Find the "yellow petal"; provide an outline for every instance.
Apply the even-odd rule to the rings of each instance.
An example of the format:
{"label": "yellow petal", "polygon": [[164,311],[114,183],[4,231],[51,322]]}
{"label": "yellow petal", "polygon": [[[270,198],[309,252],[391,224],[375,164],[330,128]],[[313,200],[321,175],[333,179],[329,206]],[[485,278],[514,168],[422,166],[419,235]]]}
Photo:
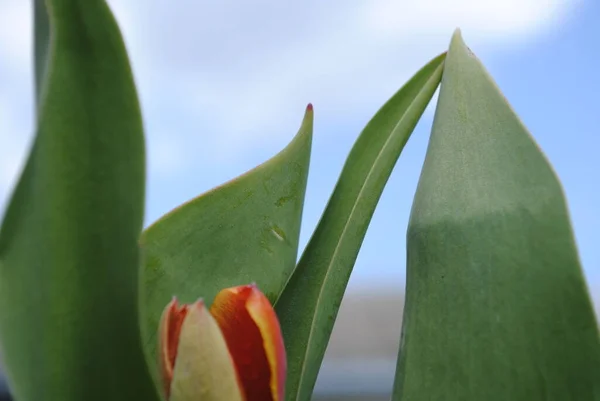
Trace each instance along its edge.
{"label": "yellow petal", "polygon": [[227,345],[219,327],[212,316],[205,307],[203,301],[198,301],[189,307],[181,328],[170,391],[169,401],[244,401],[233,361],[229,353]]}

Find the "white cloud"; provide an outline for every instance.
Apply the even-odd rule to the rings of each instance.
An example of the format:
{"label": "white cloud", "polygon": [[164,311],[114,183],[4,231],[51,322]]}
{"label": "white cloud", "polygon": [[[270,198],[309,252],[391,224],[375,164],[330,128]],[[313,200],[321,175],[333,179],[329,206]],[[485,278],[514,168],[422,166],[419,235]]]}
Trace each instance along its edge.
{"label": "white cloud", "polygon": [[370,2],[365,8],[365,21],[369,29],[383,39],[408,34],[445,34],[459,25],[463,31],[473,35],[472,39],[498,41],[517,40],[526,35],[535,34],[550,27],[578,1],[564,0],[507,0],[501,1],[479,0],[455,0],[451,2],[440,0],[428,0],[414,1],[409,4],[392,0],[383,0],[376,2]]}
{"label": "white cloud", "polygon": [[[216,151],[235,156],[234,149],[243,150],[252,144],[276,142],[279,147],[281,137],[289,138],[307,102],[313,102],[317,113],[334,120],[380,105],[417,69],[436,54],[446,49],[452,31],[459,25],[468,43],[478,45],[512,43],[529,39],[548,30],[570,12],[579,0],[461,0],[450,3],[444,0],[398,1],[392,0],[349,2],[341,0],[324,4],[313,0],[299,4],[268,1],[245,3],[228,1],[200,3],[184,0],[175,8],[166,3],[148,3],[136,27],[129,30],[146,41],[136,40],[132,47],[133,54],[145,58],[136,71],[140,77],[142,98],[147,100],[160,94],[177,99],[180,107],[216,129],[219,135],[212,144]],[[114,0],[110,2],[134,9],[140,0]]]}
{"label": "white cloud", "polygon": [[[148,134],[150,169],[164,175],[177,174],[185,167],[185,147],[210,146],[206,154],[221,162],[232,159],[257,146],[282,147],[296,130],[306,103],[314,102],[318,121],[334,127],[349,116],[365,120],[417,69],[432,57],[445,49],[454,28],[460,25],[467,42],[483,46],[524,41],[548,30],[575,8],[579,0],[457,0],[450,3],[446,0],[310,1],[298,3],[261,0],[251,2],[178,0],[176,8],[169,2],[150,2],[139,0],[108,0],[124,32],[142,99]],[[0,98],[19,101],[6,101],[0,106],[6,119],[15,123],[7,132],[28,132],[31,122],[21,120],[24,107],[32,107],[30,88],[19,85],[31,81],[31,3],[21,0],[1,0],[0,8]],[[14,159],[24,159],[27,141],[15,141],[4,132],[0,149],[0,177],[15,177]],[[166,113],[177,109],[179,137],[163,136]]]}

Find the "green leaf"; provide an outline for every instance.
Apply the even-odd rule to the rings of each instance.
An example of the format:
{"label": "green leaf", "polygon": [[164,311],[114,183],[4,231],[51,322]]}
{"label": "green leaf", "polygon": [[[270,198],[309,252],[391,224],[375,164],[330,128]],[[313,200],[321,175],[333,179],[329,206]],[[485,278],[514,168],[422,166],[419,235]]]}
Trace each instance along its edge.
{"label": "green leaf", "polygon": [[[255,282],[272,302],[277,296],[294,268],[297,258],[299,235],[311,150],[313,118],[312,106],[309,106],[298,134],[286,148],[270,160],[241,176],[175,209],[145,230],[141,240],[145,258],[142,283],[143,328],[147,355],[150,365],[155,366],[157,341],[156,334],[161,313],[174,295],[182,302],[190,303],[202,297],[209,306],[215,295],[223,288]],[[152,368],[153,376],[157,379],[157,370]]]}
{"label": "green leaf", "polygon": [[343,294],[373,213],[386,183],[403,148],[440,82],[445,55],[442,54],[423,67],[404,87],[391,98],[366,126],[350,153],[325,211],[301,258],[297,267],[276,304],[285,340],[288,360],[286,400],[310,400],[312,392]]}
{"label": "green leaf", "polygon": [[393,400],[472,400],[555,401],[600,399],[600,346],[597,325],[578,258],[563,192],[556,176],[547,160],[482,65],[465,45],[458,30],[451,41],[427,155],[415,197],[407,235],[407,288],[402,337]]}
{"label": "green leaf", "polygon": [[48,58],[48,54],[50,39],[50,29],[48,17],[48,12],[45,5],[45,0],[33,0],[34,7],[34,62],[35,78],[36,104],[39,104]]}
{"label": "green leaf", "polygon": [[[46,2],[52,35],[46,66],[37,68],[36,75],[43,78],[43,94],[38,105],[38,121],[35,139],[28,161],[8,207],[0,232],[0,336],[9,385],[14,398],[20,401],[57,401],[156,400],[157,395],[146,366],[141,344],[137,301],[139,255],[137,243],[143,222],[145,160],[142,123],[136,91],[125,48],[117,25],[104,1],[51,0]],[[45,13],[41,3],[36,2],[36,18]],[[43,51],[36,51],[37,61],[47,58]]]}

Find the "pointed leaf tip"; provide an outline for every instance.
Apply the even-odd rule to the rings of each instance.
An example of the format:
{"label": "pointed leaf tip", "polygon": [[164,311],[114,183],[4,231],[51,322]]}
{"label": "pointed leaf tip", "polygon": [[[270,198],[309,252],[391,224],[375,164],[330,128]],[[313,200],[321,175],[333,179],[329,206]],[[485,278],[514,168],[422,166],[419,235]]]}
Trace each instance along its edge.
{"label": "pointed leaf tip", "polygon": [[456,28],[452,36],[448,52],[450,53],[454,53],[457,51],[466,51],[469,55],[473,55],[473,53],[469,47],[466,44],[462,36],[462,32],[461,32],[460,28]]}
{"label": "pointed leaf tip", "polygon": [[326,347],[328,343],[337,311],[371,218],[381,194],[403,148],[440,82],[445,55],[441,54],[434,58],[425,66],[382,107],[364,129],[351,150],[326,209],[301,258],[291,278],[276,302],[276,308],[286,343],[287,361],[286,392],[287,400],[304,401],[311,398]]}
{"label": "pointed leaf tip", "polygon": [[[160,383],[160,374],[154,363],[157,357],[157,329],[161,312],[175,291],[181,299],[192,299],[200,294],[207,300],[212,300],[219,291],[238,282],[240,277],[251,277],[272,302],[277,297],[295,266],[311,149],[313,113],[307,109],[297,133],[288,145],[272,158],[248,172],[184,204],[160,219],[143,232],[141,240],[145,261],[142,270],[142,315],[144,344],[151,371],[156,383]],[[210,268],[189,269],[190,258],[198,266],[205,266]]]}
{"label": "pointed leaf tip", "polygon": [[306,112],[311,112],[313,111],[313,107],[312,103],[308,103],[307,107],[306,108]]}
{"label": "pointed leaf tip", "polygon": [[460,28],[458,26],[454,31],[452,37],[452,39],[458,39],[462,40],[462,32]]}
{"label": "pointed leaf tip", "polygon": [[446,63],[427,153],[415,195],[406,236],[407,264],[406,298],[399,356],[392,401],[444,399],[479,400],[593,400],[599,395],[600,350],[593,306],[586,290],[562,188],[549,163],[483,65],[468,48],[457,31],[453,37]]}

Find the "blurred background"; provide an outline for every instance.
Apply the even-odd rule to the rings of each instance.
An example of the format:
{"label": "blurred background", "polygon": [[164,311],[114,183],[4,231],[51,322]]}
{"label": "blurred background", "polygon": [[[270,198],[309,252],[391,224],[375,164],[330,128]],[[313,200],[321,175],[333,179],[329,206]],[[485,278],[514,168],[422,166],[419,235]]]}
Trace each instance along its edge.
{"label": "blurred background", "polygon": [[[128,46],[142,104],[147,135],[148,171],[146,225],[181,203],[256,166],[282,149],[297,131],[307,102],[315,104],[315,132],[301,238],[301,250],[319,219],[349,151],[362,128],[384,102],[424,63],[447,49],[453,29],[461,27],[465,41],[481,59],[550,160],[563,183],[586,276],[598,312],[600,305],[600,253],[597,230],[600,225],[600,134],[600,74],[596,73],[600,60],[600,2],[591,0],[344,0],[288,2],[257,0],[250,2],[180,0],[176,2],[150,2],[146,0],[109,0]],[[435,107],[435,98],[401,156],[374,216],[355,267],[318,382],[314,400],[385,400],[391,392],[400,332],[405,272],[405,235],[411,204],[425,153]],[[25,160],[33,129],[32,28],[31,1],[0,0],[0,211],[1,215]]]}

